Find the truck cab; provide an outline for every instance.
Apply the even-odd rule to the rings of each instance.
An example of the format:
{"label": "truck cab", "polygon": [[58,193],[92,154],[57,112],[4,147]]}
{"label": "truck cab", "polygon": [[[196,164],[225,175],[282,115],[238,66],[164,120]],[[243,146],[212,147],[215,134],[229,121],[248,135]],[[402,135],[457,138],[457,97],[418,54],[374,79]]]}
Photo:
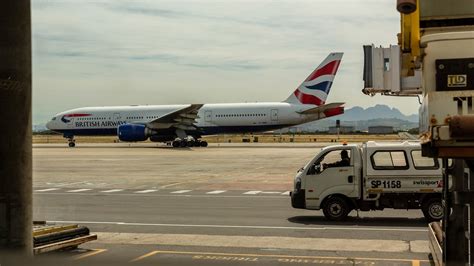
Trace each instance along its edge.
{"label": "truck cab", "polygon": [[344,220],[352,210],[368,211],[373,210],[381,210],[385,208],[404,209],[422,209],[424,216],[429,220],[441,219],[443,215],[441,202],[442,182],[442,173],[438,159],[421,157],[421,147],[419,141],[391,142],[375,142],[371,141],[361,145],[353,144],[332,145],[324,148],[297,173],[294,180],[294,190],[290,193],[292,206],[297,208],[318,210],[322,209],[325,217],[331,220]]}

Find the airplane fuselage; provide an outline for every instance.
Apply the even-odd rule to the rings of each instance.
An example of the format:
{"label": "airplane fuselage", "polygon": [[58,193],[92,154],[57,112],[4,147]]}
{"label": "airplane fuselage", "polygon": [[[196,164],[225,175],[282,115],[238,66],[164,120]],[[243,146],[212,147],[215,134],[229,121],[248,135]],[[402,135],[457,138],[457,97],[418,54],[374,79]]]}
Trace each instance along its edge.
{"label": "airplane fuselage", "polygon": [[[238,133],[261,132],[293,126],[322,118],[315,115],[303,115],[298,113],[314,107],[314,105],[298,105],[282,102],[272,103],[246,103],[224,104],[205,104],[199,110],[195,125],[197,131],[189,130],[185,131],[190,135],[207,135],[231,133]],[[78,108],[57,114],[47,126],[54,131],[62,133],[66,136],[85,135],[117,135],[117,127],[124,124],[145,124],[174,111],[183,108],[189,105],[139,105],[135,106],[95,107]],[[165,133],[168,128],[163,128],[160,133]]]}
{"label": "airplane fuselage", "polygon": [[207,142],[198,140],[201,136],[218,134],[263,132],[297,125],[327,117],[338,115],[344,112],[344,103],[335,103],[325,104],[343,54],[339,53],[330,53],[321,63],[296,89],[284,102],[253,103],[201,104],[177,105],[153,105],[102,107],[88,107],[75,109],[57,114],[46,126],[51,130],[63,133],[65,137],[69,139],[69,146],[74,147],[74,135],[117,135],[120,140],[132,142],[150,140],[156,142],[168,142],[173,141],[173,147],[178,146],[195,145],[206,146]]}

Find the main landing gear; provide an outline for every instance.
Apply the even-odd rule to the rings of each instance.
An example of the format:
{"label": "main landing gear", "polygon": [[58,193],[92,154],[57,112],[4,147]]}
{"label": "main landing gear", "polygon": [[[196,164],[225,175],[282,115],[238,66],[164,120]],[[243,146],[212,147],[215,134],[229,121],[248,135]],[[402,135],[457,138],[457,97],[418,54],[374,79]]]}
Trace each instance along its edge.
{"label": "main landing gear", "polygon": [[177,139],[172,142],[172,146],[176,148],[179,147],[207,147],[208,145],[208,143],[206,141],[196,140]]}
{"label": "main landing gear", "polygon": [[75,147],[75,141],[74,136],[66,136],[64,137],[68,139],[68,146],[72,148]]}

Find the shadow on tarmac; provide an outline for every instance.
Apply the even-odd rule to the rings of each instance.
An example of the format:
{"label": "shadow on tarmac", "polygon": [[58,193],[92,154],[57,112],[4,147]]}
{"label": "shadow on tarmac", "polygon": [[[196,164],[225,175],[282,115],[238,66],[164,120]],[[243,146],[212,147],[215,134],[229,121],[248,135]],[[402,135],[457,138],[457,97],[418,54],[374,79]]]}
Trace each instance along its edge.
{"label": "shadow on tarmac", "polygon": [[376,226],[384,226],[407,227],[426,227],[428,222],[423,218],[412,218],[390,217],[349,217],[343,221],[328,221],[325,217],[319,216],[295,216],[287,219],[289,222],[294,223],[308,225],[353,225]]}

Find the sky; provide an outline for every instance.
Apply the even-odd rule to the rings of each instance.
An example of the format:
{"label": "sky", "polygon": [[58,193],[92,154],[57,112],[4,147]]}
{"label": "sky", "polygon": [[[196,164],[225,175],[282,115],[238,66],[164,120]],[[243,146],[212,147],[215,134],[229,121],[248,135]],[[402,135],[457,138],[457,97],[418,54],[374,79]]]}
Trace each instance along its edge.
{"label": "sky", "polygon": [[77,107],[142,104],[216,103],[237,102],[276,102],[285,100],[294,90],[330,52],[345,52],[344,56],[327,102],[346,102],[347,109],[354,106],[369,107],[379,103],[398,108],[405,114],[417,113],[419,104],[416,98],[378,96],[372,97],[362,94],[363,44],[387,45],[396,43],[396,35],[399,31],[399,13],[395,10],[395,0],[349,0],[227,1],[205,0],[186,1],[132,0],[127,1],[115,0],[32,0],[33,88],[33,124],[45,123],[56,113]]}

